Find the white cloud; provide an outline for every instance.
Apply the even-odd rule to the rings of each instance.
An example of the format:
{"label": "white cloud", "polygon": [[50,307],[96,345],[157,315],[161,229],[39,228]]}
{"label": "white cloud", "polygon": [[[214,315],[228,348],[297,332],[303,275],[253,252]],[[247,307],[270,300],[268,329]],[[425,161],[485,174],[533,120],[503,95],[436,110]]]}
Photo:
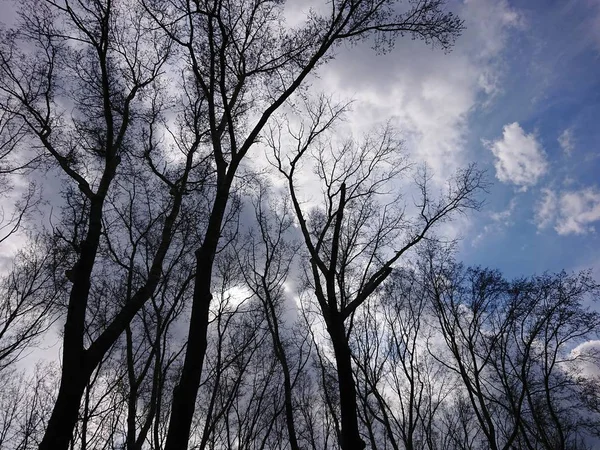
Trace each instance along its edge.
{"label": "white cloud", "polygon": [[538,229],[544,229],[552,225],[556,217],[558,205],[556,193],[550,189],[542,189],[542,200],[536,205],[535,212],[535,222],[537,225]]}
{"label": "white cloud", "polygon": [[571,155],[575,147],[574,142],[574,137],[572,128],[567,128],[562,132],[558,138],[558,142],[566,155],[569,156]]}
{"label": "white cloud", "polygon": [[[399,39],[393,51],[385,55],[377,55],[367,42],[351,46],[339,46],[337,58],[321,68],[317,77],[311,79],[313,90],[331,93],[337,99],[354,99],[353,110],[339,127],[358,137],[364,132],[389,120],[400,131],[409,157],[415,162],[426,162],[435,175],[433,181],[441,186],[452,173],[477,158],[475,146],[471,145],[469,125],[480,117],[475,113],[498,99],[509,65],[504,56],[511,34],[522,26],[521,14],[505,0],[467,0],[456,4],[452,9],[465,21],[466,29],[450,53],[446,54],[438,49],[433,50],[422,42],[405,37]],[[468,236],[468,230],[472,225],[471,217],[464,216],[444,224],[443,229],[438,231],[446,236]],[[308,191],[313,187],[313,194],[305,197],[309,202],[320,198],[314,191],[316,184],[305,176],[302,182]]]}
{"label": "white cloud", "polygon": [[456,11],[465,21],[467,28],[450,54],[429,48],[418,40],[400,39],[394,51],[388,55],[378,57],[368,45],[353,47],[349,53],[342,49],[338,58],[325,68],[318,81],[322,89],[356,99],[356,117],[350,117],[348,121],[354,132],[359,132],[375,123],[382,123],[391,117],[402,133],[408,150],[414,159],[427,162],[440,181],[473,158],[467,154],[468,127],[470,115],[475,109],[483,106],[500,91],[505,67],[503,55],[510,32],[521,23],[520,16],[506,1],[488,0],[468,0]]}
{"label": "white cloud", "polygon": [[600,220],[600,191],[594,188],[588,188],[580,191],[573,191],[564,193],[561,197],[559,206],[560,210],[560,216],[555,228],[558,233],[562,235],[571,234],[584,234],[595,231],[593,224]]}
{"label": "white cloud", "polygon": [[540,178],[545,174],[548,168],[548,164],[546,160],[546,156],[539,142],[534,134],[526,134],[518,123],[515,122],[504,126],[502,138],[492,142],[484,141],[484,143],[493,153],[496,158],[495,166],[497,179],[505,183],[511,183],[521,187],[524,192],[529,187],[535,185]]}
{"label": "white cloud", "polygon": [[565,191],[559,194],[554,193],[551,189],[543,189],[543,197],[536,207],[535,212],[535,222],[540,230],[553,225],[557,233],[561,235],[578,234],[587,234],[595,231],[594,224],[600,220],[600,192],[597,188],[589,187],[584,189],[571,191]]}
{"label": "white cloud", "polygon": [[510,7],[509,2],[505,0],[490,1],[484,0],[465,0],[465,11],[460,13],[465,17],[468,27],[473,28],[482,40],[479,44],[480,51],[482,55],[492,57],[500,53],[506,44],[507,36],[505,32],[507,27],[520,28],[525,25],[525,19],[518,11]]}
{"label": "white cloud", "polygon": [[495,212],[490,213],[490,217],[493,221],[497,223],[501,223],[505,225],[511,225],[511,220],[510,220],[515,209],[517,204],[517,198],[513,197],[510,202],[508,206],[505,210],[501,211]]}

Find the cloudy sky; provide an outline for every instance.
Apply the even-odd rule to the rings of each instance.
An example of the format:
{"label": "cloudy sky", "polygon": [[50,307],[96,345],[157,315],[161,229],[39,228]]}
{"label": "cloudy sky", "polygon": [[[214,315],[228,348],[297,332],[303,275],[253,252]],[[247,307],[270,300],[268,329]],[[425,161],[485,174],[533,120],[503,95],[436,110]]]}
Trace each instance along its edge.
{"label": "cloudy sky", "polygon": [[[465,20],[466,29],[449,55],[408,38],[400,39],[392,53],[377,56],[367,45],[339,49],[338,57],[320,71],[316,87],[356,100],[350,122],[358,132],[391,119],[402,133],[408,150],[414,159],[427,161],[441,181],[455,170],[473,161],[486,170],[492,184],[483,211],[454,223],[455,232],[462,237],[461,258],[467,263],[497,267],[510,276],[538,273],[549,270],[593,268],[600,279],[600,128],[600,0],[449,0],[448,8],[457,13]],[[298,10],[323,5],[323,0],[304,0],[291,5],[289,18],[292,23]],[[9,3],[1,2],[1,21],[11,23],[13,14]]]}
{"label": "cloudy sky", "polygon": [[327,89],[355,99],[353,122],[357,129],[392,118],[404,136],[408,150],[415,158],[426,161],[442,179],[456,169],[473,161],[486,170],[492,185],[483,211],[454,224],[462,238],[461,257],[466,263],[501,268],[509,277],[565,269],[595,268],[600,275],[600,122],[600,0],[466,0],[450,2],[449,7],[464,19],[467,28],[450,54],[431,49],[421,42],[402,39],[391,54],[377,56],[366,46],[340,50],[337,59],[321,71],[318,83]]}

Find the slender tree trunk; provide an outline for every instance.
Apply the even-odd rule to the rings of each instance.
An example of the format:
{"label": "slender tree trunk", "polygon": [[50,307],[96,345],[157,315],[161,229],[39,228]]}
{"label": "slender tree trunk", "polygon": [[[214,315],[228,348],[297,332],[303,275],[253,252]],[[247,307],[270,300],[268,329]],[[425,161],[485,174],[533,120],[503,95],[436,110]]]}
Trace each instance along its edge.
{"label": "slender tree trunk", "polygon": [[264,285],[266,294],[269,298],[266,313],[275,351],[275,355],[278,361],[281,366],[284,378],[284,401],[287,431],[291,450],[300,450],[295,426],[292,393],[292,386],[290,370],[285,350],[280,337],[276,314],[274,310],[272,301]]}
{"label": "slender tree trunk", "polygon": [[180,380],[174,390],[168,431],[164,450],[186,450],[189,440],[196,399],[199,388],[207,345],[207,336],[209,321],[209,310],[212,297],[211,288],[213,264],[221,232],[222,223],[226,208],[229,195],[230,182],[225,181],[216,198],[214,204],[203,244],[196,253],[196,271],[191,316],[189,324],[188,339],[185,358]]}
{"label": "slender tree trunk", "polygon": [[133,350],[132,334],[131,327],[127,325],[126,330],[126,350],[127,372],[129,387],[129,391],[127,401],[127,435],[126,440],[127,446],[127,450],[135,450],[136,438],[136,421],[137,409],[138,387],[137,380],[135,374],[135,368]]}
{"label": "slender tree trunk", "polygon": [[300,450],[297,438],[295,426],[292,396],[292,389],[289,370],[286,364],[282,366],[284,373],[284,393],[286,424],[290,446],[292,450]]}

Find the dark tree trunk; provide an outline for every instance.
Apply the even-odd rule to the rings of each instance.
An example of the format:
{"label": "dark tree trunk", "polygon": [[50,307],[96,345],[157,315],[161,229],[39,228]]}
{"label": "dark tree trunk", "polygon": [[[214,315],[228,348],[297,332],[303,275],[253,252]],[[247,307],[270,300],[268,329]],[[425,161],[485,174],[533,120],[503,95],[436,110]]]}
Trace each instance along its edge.
{"label": "dark tree trunk", "polygon": [[[39,450],[67,450],[72,437],[73,430],[77,421],[79,409],[82,397],[91,372],[87,363],[84,345],[85,318],[91,283],[90,281],[98,248],[102,226],[101,220],[104,197],[99,196],[92,201],[89,220],[88,235],[81,247],[81,253],[74,269],[73,285],[70,293],[67,317],[64,330],[61,382],[57,398],[42,441],[39,446]],[[114,169],[104,177],[110,181],[114,175]],[[107,181],[103,186],[109,185]]]}
{"label": "dark tree trunk", "polygon": [[40,450],[68,449],[77,420],[78,420],[79,408],[89,376],[86,369],[83,352],[79,355],[73,355],[68,358],[64,357],[60,386],[56,402],[43,439],[39,447]]}
{"label": "dark tree trunk", "polygon": [[212,299],[211,288],[213,264],[221,232],[221,229],[229,195],[230,181],[226,180],[215,200],[205,237],[204,243],[196,253],[196,271],[191,316],[189,324],[188,339],[185,358],[180,380],[174,390],[168,432],[164,450],[186,450],[189,440],[196,399],[199,388],[207,345],[207,336],[209,321],[209,313],[210,303]]}
{"label": "dark tree trunk", "polygon": [[266,295],[269,299],[266,306],[269,326],[271,330],[272,338],[276,357],[281,366],[284,379],[284,400],[286,423],[291,450],[300,450],[298,442],[294,419],[294,414],[292,392],[292,385],[291,376],[285,349],[281,341],[277,319],[272,300],[268,292],[267,286],[264,285]]}
{"label": "dark tree trunk", "polygon": [[327,328],[332,341],[335,355],[338,379],[338,386],[340,398],[341,420],[341,446],[342,450],[363,450],[366,446],[360,435],[358,422],[356,392],[356,388],[353,376],[350,348],[347,341],[345,328],[342,317],[336,312],[328,321]]}
{"label": "dark tree trunk", "polygon": [[192,309],[185,360],[179,383],[174,389],[171,414],[165,450],[185,450],[188,443],[198,390],[202,373],[202,369],[207,347],[207,335],[209,319],[209,309],[212,296],[210,289],[210,283],[212,267],[212,258],[201,250],[197,254],[197,266],[198,272],[196,276]]}

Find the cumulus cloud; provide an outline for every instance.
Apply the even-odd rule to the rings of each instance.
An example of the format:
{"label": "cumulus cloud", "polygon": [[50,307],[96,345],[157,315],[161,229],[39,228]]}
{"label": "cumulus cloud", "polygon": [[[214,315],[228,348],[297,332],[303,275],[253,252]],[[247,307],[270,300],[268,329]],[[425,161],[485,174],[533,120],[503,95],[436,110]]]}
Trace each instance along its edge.
{"label": "cumulus cloud", "polygon": [[542,190],[542,199],[538,202],[535,212],[535,221],[539,229],[547,228],[552,225],[558,234],[562,235],[577,234],[587,234],[595,231],[594,224],[600,220],[600,190],[592,187],[579,190],[565,191],[558,194],[549,189]]}
{"label": "cumulus cloud", "polygon": [[467,28],[450,54],[445,54],[437,49],[433,51],[421,42],[401,38],[392,53],[382,57],[375,54],[368,45],[354,47],[350,53],[341,48],[339,57],[322,71],[318,83],[322,89],[356,99],[356,121],[351,116],[348,121],[353,132],[359,132],[375,123],[381,123],[391,118],[401,131],[408,151],[414,159],[427,162],[440,181],[471,160],[471,155],[467,155],[467,142],[470,113],[483,106],[502,89],[503,73],[506,69],[503,54],[511,32],[521,25],[519,13],[504,0],[466,0],[456,12],[465,20]]}
{"label": "cumulus cloud", "polygon": [[600,191],[593,188],[588,188],[583,190],[564,193],[561,197],[559,206],[560,212],[560,216],[556,226],[556,231],[560,234],[584,234],[595,231],[593,224],[600,220]]}
{"label": "cumulus cloud", "polygon": [[496,159],[495,164],[496,176],[500,181],[518,186],[524,191],[535,184],[546,172],[548,168],[546,157],[541,145],[534,134],[526,134],[519,123],[515,122],[504,126],[502,138],[494,141],[484,141],[485,145],[492,151]]}
{"label": "cumulus cloud", "polygon": [[570,156],[575,148],[574,141],[574,137],[572,128],[567,128],[562,132],[558,138],[559,145],[560,145],[566,155]]}

